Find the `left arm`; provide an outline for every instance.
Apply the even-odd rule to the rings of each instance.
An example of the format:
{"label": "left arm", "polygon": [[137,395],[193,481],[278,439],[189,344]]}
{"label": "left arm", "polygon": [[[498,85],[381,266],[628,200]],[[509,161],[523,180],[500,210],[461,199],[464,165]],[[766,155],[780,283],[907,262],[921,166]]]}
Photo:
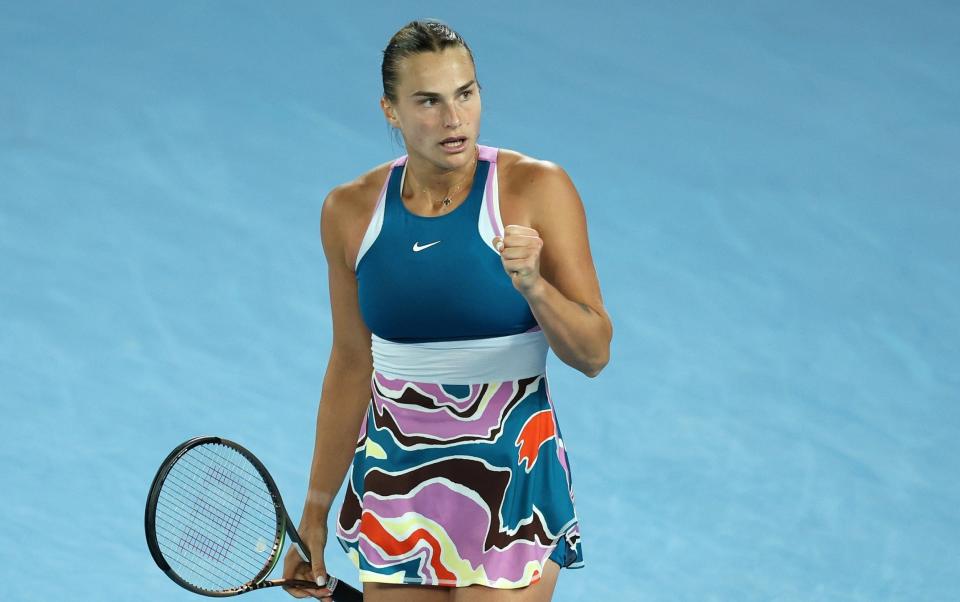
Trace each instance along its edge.
{"label": "left arm", "polygon": [[494,238],[494,244],[501,252],[503,265],[515,288],[524,296],[555,354],[565,363],[591,377],[596,376],[608,362],[612,323],[603,305],[599,284],[589,246],[584,208],[573,183],[561,168],[553,164],[525,159],[513,167],[509,186],[512,195],[522,198],[527,208],[528,226],[506,225],[503,238]]}

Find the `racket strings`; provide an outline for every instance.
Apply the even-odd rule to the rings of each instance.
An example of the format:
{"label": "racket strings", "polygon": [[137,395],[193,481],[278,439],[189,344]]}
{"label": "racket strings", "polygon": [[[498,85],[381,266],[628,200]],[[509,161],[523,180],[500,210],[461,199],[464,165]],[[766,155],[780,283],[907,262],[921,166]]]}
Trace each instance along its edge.
{"label": "racket strings", "polygon": [[[168,562],[179,576],[193,585],[209,591],[226,591],[236,589],[250,581],[250,575],[256,573],[241,570],[245,567],[231,566],[227,564],[209,564],[193,563],[187,565],[165,555]],[[163,534],[182,539],[183,535],[172,534],[158,529],[157,534],[159,539]],[[254,567],[253,571],[257,571],[260,567]]]}
{"label": "racket strings", "polygon": [[[257,508],[258,512],[251,513],[249,521],[244,526],[258,525],[257,533],[263,529],[273,529],[276,523],[275,510],[271,499],[269,504],[264,504]],[[183,491],[190,489],[193,480],[203,476],[193,471],[189,480],[178,474],[172,474],[167,477],[178,487],[171,489],[171,495],[184,499]],[[226,524],[234,517],[227,516],[224,510],[208,502],[193,497],[185,501],[198,501],[198,511],[201,505],[206,503],[205,509],[211,513],[211,520],[220,520]],[[243,500],[245,504],[249,500]]]}
{"label": "racket strings", "polygon": [[[220,454],[218,458],[205,457],[192,453],[181,458],[182,471],[171,470],[173,480],[168,490],[173,493],[169,510],[161,512],[164,517],[179,519],[168,521],[176,524],[173,529],[163,529],[171,539],[165,552],[174,562],[181,561],[181,569],[189,569],[208,580],[221,581],[225,576],[229,576],[227,588],[245,583],[265,565],[266,535],[275,540],[276,530],[276,516],[268,493],[261,496],[260,521],[243,521],[249,498],[248,489],[240,479],[225,478],[223,465],[208,466],[210,461],[224,462],[225,458]],[[237,542],[238,535],[246,539],[238,549],[262,552],[253,558],[248,554],[230,554]],[[240,568],[243,574],[223,569],[225,566]],[[266,489],[262,482],[250,483],[260,490]],[[240,467],[236,463],[228,462],[233,471]],[[263,520],[262,511],[269,512],[269,520]],[[258,517],[258,513],[247,513],[247,518]],[[197,490],[195,481],[199,481],[203,489]],[[206,588],[211,584],[195,583]]]}
{"label": "racket strings", "polygon": [[[184,496],[173,494],[168,499],[169,505],[158,509],[158,529],[166,540],[160,547],[169,562],[182,577],[206,589],[225,589],[247,582],[263,568],[264,559],[229,553],[238,542],[238,534],[247,540],[259,540],[266,534],[270,534],[269,526],[260,531],[240,529],[236,514],[232,517],[220,510],[207,498],[198,495]],[[251,547],[248,541],[244,547]]]}
{"label": "racket strings", "polygon": [[212,591],[225,591],[239,588],[259,578],[261,573],[269,568],[278,553],[279,535],[277,509],[264,480],[253,464],[237,451],[220,444],[210,443],[192,448],[180,457],[168,473],[158,497],[157,510],[157,539],[161,552],[171,567],[181,578],[197,587]]}
{"label": "racket strings", "polygon": [[[245,474],[240,472],[245,467],[229,464],[235,475],[228,475],[225,471],[223,465],[213,466],[197,462],[197,456],[184,457],[182,464],[183,471],[171,474],[174,481],[179,483],[181,491],[193,490],[196,482],[202,483],[205,487],[204,493],[213,493],[217,496],[194,496],[193,513],[207,516],[211,521],[232,532],[238,527],[247,526],[255,526],[258,533],[263,530],[272,531],[276,525],[276,515],[273,501],[252,466],[246,467],[249,472]],[[261,493],[256,500],[260,502],[248,512],[247,507],[251,501],[251,492]],[[250,477],[245,480],[236,479],[235,474]],[[240,517],[246,517],[246,522],[240,522]],[[176,489],[172,489],[176,493],[180,492]]]}
{"label": "racket strings", "polygon": [[192,482],[183,479],[180,475],[171,475],[167,477],[177,486],[170,489],[171,503],[176,504],[183,512],[192,516],[198,513],[204,514],[210,522],[226,530],[231,535],[238,530],[259,536],[265,531],[270,531],[276,529],[276,522],[275,509],[272,503],[261,506],[258,512],[250,512],[244,522],[240,520],[248,501],[245,497],[242,501],[242,506],[235,506],[233,516],[228,515],[226,510],[219,505],[211,503],[209,499],[192,495],[186,496],[182,492],[191,489]]}
{"label": "racket strings", "polygon": [[[159,527],[172,543],[176,538],[176,552],[182,557],[188,552],[201,556],[212,562],[223,563],[227,558],[232,547],[236,542],[233,538],[220,542],[214,540],[191,524],[182,521],[176,516],[171,516],[166,512],[157,514],[164,519]],[[254,560],[241,556],[238,561],[244,564],[243,569],[245,574],[256,574],[264,563],[262,557]],[[247,542],[254,541],[254,549],[258,547],[266,553],[268,542],[262,541],[260,534],[251,533],[244,538]],[[270,552],[275,542],[269,542]]]}
{"label": "racket strings", "polygon": [[[226,559],[227,552],[236,540],[232,536],[225,541],[216,542],[193,525],[193,521],[184,521],[184,516],[192,511],[189,505],[179,500],[170,500],[171,507],[166,509],[158,508],[157,514],[158,520],[157,527],[158,533],[162,530],[171,543],[176,537],[177,543],[177,552],[182,555],[189,549],[214,561],[221,562]],[[246,540],[260,541],[265,530],[255,531],[247,528],[242,530]],[[247,564],[245,572],[252,568],[255,574],[263,565],[263,561],[250,563],[245,558],[240,558]],[[212,523],[217,524],[219,520],[213,519]],[[163,550],[165,555],[168,550]]]}

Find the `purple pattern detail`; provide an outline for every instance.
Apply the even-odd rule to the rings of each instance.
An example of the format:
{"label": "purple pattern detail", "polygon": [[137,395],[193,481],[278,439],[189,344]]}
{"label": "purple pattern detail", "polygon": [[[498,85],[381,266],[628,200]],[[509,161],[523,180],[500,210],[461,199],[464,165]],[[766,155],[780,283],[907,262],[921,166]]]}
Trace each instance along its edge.
{"label": "purple pattern detail", "polygon": [[[363,507],[384,519],[397,518],[408,512],[414,512],[439,525],[457,547],[457,554],[473,568],[483,565],[489,579],[505,578],[512,582],[521,581],[526,563],[530,561],[544,562],[552,548],[552,542],[544,544],[535,541],[515,540],[505,549],[484,549],[484,543],[490,524],[490,517],[486,508],[473,499],[449,488],[441,482],[434,482],[425,486],[414,495],[382,500],[370,495],[364,495]],[[377,549],[361,537],[360,545],[368,559],[377,564],[389,565],[401,559],[383,558]],[[425,544],[401,560],[408,560],[414,556],[425,555],[420,572],[429,571],[431,549]]]}
{"label": "purple pattern detail", "polygon": [[[427,436],[438,439],[451,439],[464,436],[489,437],[505,420],[505,412],[516,391],[516,387],[513,381],[507,381],[499,384],[480,416],[459,417],[452,413],[447,406],[462,407],[462,401],[450,396],[441,386],[430,383],[409,383],[408,381],[387,379],[378,373],[377,380],[388,392],[396,397],[384,397],[375,389],[372,400],[376,411],[381,417],[386,410],[394,419],[400,432],[409,436],[414,435]],[[405,388],[412,384],[431,397],[437,409],[427,410],[419,406],[398,403],[397,399],[402,395]],[[387,383],[407,385],[399,390],[386,389]],[[481,387],[476,387],[471,396],[474,400]]]}
{"label": "purple pattern detail", "polygon": [[430,396],[437,406],[452,406],[460,411],[466,410],[476,402],[480,393],[483,389],[483,385],[470,385],[470,394],[465,398],[452,397],[441,385],[432,383],[416,383],[401,379],[391,379],[378,372],[374,375],[380,386],[393,391],[400,392],[409,385],[414,385],[426,395]]}

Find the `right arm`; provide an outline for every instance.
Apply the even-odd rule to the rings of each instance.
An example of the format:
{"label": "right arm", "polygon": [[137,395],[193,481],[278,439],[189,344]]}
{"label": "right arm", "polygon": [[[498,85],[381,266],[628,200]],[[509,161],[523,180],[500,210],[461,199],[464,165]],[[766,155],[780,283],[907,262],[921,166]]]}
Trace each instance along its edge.
{"label": "right arm", "polygon": [[343,206],[349,200],[337,197],[335,190],[324,203],[321,221],[321,234],[328,267],[328,276],[333,329],[333,343],[323,383],[316,428],[316,438],[304,515],[325,519],[352,459],[362,419],[370,402],[372,369],[371,334],[360,314],[355,273],[346,260],[346,236],[349,224],[344,223],[350,216]]}
{"label": "right arm", "polygon": [[[316,435],[307,496],[302,515],[300,533],[311,552],[314,562],[312,568],[302,562],[296,551],[291,549],[285,561],[284,577],[313,580],[317,572],[325,572],[323,561],[323,547],[326,541],[327,522],[333,499],[340,487],[353,456],[362,420],[370,401],[370,381],[372,373],[371,335],[360,314],[355,273],[347,258],[347,241],[356,219],[356,204],[351,204],[349,195],[341,188],[337,188],[325,199],[321,214],[321,236],[328,267],[328,277],[333,329],[333,343],[323,383],[316,423]],[[287,590],[298,598],[306,590]]]}

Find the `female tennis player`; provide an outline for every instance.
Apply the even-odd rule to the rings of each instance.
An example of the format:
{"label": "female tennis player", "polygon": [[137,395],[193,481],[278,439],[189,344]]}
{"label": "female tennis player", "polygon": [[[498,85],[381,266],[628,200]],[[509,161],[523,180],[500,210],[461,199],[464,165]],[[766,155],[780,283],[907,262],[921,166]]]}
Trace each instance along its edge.
{"label": "female tennis player", "polygon": [[[375,602],[549,601],[561,567],[582,567],[583,559],[568,458],[544,371],[548,347],[567,364],[592,378],[608,363],[612,326],[603,304],[589,246],[584,209],[573,184],[561,167],[514,151],[480,144],[481,96],[472,52],[461,36],[439,21],[414,21],[395,34],[383,53],[381,107],[387,122],[401,133],[407,154],[334,189],[324,201],[320,230],[328,266],[334,340],[323,384],[307,498],[299,530],[314,557],[311,567],[294,551],[285,558],[284,577],[325,582],[324,555],[331,504],[349,467],[345,497],[336,519],[336,538],[360,572],[365,599]],[[288,589],[294,597],[325,597],[328,589]]]}

